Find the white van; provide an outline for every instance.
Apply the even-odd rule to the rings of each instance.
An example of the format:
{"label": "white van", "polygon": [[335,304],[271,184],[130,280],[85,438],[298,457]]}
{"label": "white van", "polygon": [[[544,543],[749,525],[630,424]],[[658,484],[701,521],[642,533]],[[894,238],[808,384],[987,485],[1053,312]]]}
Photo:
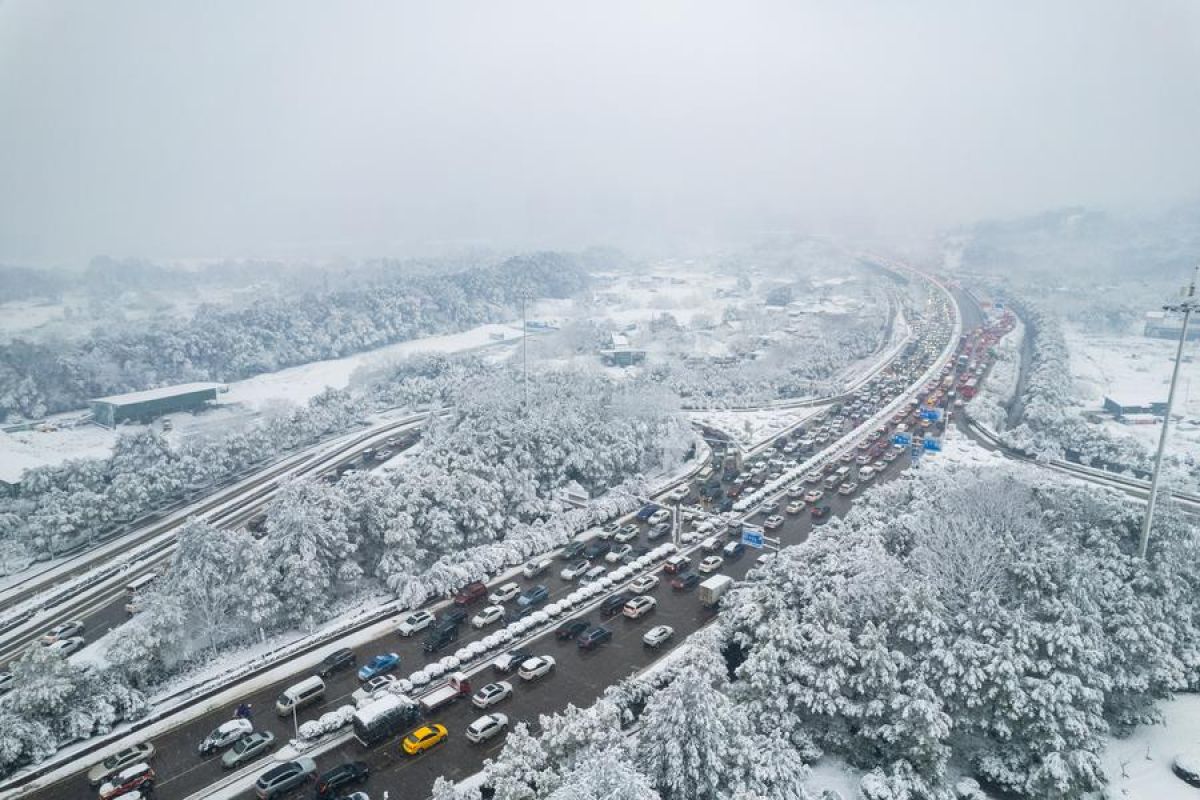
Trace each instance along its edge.
{"label": "white van", "polygon": [[276,706],[277,713],[281,716],[285,716],[320,700],[325,695],[325,682],[319,676],[312,676],[286,689],[277,699]]}

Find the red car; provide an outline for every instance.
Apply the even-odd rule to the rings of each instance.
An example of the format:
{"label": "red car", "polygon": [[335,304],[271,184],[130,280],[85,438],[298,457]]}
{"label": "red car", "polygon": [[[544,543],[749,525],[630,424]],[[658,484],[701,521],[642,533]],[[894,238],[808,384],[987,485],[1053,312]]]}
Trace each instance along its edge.
{"label": "red car", "polygon": [[465,606],[473,604],[487,597],[488,590],[485,584],[479,581],[475,581],[462,588],[454,598],[454,604],[460,606]]}

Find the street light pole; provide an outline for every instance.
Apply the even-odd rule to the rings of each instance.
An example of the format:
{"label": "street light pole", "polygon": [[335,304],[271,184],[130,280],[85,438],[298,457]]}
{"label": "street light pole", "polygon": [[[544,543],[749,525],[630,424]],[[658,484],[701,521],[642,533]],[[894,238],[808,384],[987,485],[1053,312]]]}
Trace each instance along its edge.
{"label": "street light pole", "polygon": [[1185,291],[1183,302],[1172,305],[1163,305],[1163,311],[1183,312],[1182,325],[1171,378],[1163,426],[1161,431],[1155,459],[1145,518],[1139,544],[1138,554],[1142,559],[1146,556],[1156,502],[1162,462],[1165,449],[1184,346],[1186,341],[1190,316],[1193,311],[1200,307],[1195,300],[1197,279],[1200,275],[1200,266],[1196,266],[1190,285]]}

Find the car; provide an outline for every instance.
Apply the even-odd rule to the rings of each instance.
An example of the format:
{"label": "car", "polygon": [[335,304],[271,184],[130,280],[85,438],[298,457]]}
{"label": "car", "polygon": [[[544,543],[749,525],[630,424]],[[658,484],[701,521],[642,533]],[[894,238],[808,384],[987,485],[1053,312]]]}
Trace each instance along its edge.
{"label": "car", "polygon": [[870,456],[866,452],[856,457],[855,461],[856,465],[860,466],[864,466],[870,462]]}
{"label": "car", "polygon": [[732,541],[725,544],[721,551],[725,559],[735,559],[741,557],[745,549],[745,545],[740,541]]}
{"label": "car", "polygon": [[802,498],[805,490],[801,483],[796,483],[789,486],[786,493],[788,497],[793,499]]}
{"label": "car", "polygon": [[435,620],[435,616],[432,612],[425,610],[419,610],[407,616],[397,624],[396,629],[398,634],[404,637],[410,637],[433,624]]}
{"label": "car", "polygon": [[74,653],[83,648],[86,642],[82,636],[74,636],[64,639],[58,640],[47,646],[48,650],[59,653],[65,657]]}
{"label": "car", "polygon": [[824,492],[821,490],[811,490],[804,497],[805,502],[811,504],[819,502],[824,496]]}
{"label": "car", "polygon": [[581,557],[586,547],[586,542],[576,541],[569,543],[564,547],[559,556],[560,560],[567,561],[571,561]]}
{"label": "car", "polygon": [[320,775],[316,782],[316,794],[317,800],[333,800],[341,795],[341,789],[347,786],[365,781],[369,774],[368,765],[364,762],[346,762],[330,769]]}
{"label": "car", "polygon": [[390,652],[377,655],[369,662],[360,668],[357,673],[357,676],[360,681],[365,681],[377,676],[390,672],[398,667],[400,663],[400,655],[394,652]]}
{"label": "car", "polygon": [[614,520],[606,523],[602,526],[600,533],[601,538],[610,538],[620,529],[621,525],[619,521]]}
{"label": "car", "polygon": [[726,497],[716,507],[718,512],[722,513],[726,513],[732,510],[734,503],[734,499],[730,497]]}
{"label": "car", "polygon": [[700,581],[700,577],[697,573],[689,572],[684,572],[676,576],[672,581],[672,586],[674,590],[681,591],[687,590],[696,586]]}
{"label": "car", "polygon": [[652,526],[669,521],[671,517],[671,511],[664,508],[660,508],[651,515],[647,520],[648,524]]}
{"label": "car", "polygon": [[498,605],[484,607],[471,621],[471,625],[478,630],[505,618],[505,607]]}
{"label": "car", "polygon": [[527,590],[517,597],[517,606],[524,607],[537,606],[546,602],[549,597],[549,589],[543,585],[538,585]]}
{"label": "car", "polygon": [[649,552],[649,548],[645,546],[635,546],[621,558],[621,562],[629,565]]}
{"label": "car", "polygon": [[722,543],[719,536],[710,536],[701,543],[701,549],[710,553],[715,552],[720,549]]}
{"label": "car", "polygon": [[720,556],[712,555],[701,560],[698,566],[698,571],[703,574],[708,574],[719,570],[723,564],[723,560]]}
{"label": "car", "polygon": [[233,769],[241,766],[265,754],[275,744],[275,735],[269,731],[257,731],[244,735],[232,744],[221,757],[221,765],[223,769]]}
{"label": "car", "polygon": [[207,756],[233,743],[245,735],[253,732],[253,725],[250,720],[242,718],[236,718],[222,723],[212,731],[208,735],[200,744],[198,749],[201,756]]}
{"label": "car", "polygon": [[113,754],[94,766],[88,771],[87,776],[90,785],[95,787],[108,781],[110,777],[137,763],[149,761],[155,754],[155,747],[150,742],[144,742],[132,746]]}
{"label": "car", "polygon": [[805,508],[805,503],[801,501],[793,501],[788,504],[785,509],[785,513],[788,515],[796,515],[801,513]]}
{"label": "car", "polygon": [[356,663],[356,657],[353,651],[348,648],[341,648],[327,655],[322,661],[318,671],[319,677],[326,678],[336,672],[354,667]]}
{"label": "car", "polygon": [[500,713],[493,713],[479,717],[466,728],[465,735],[468,741],[476,744],[487,741],[504,732],[508,726],[508,717]]}
{"label": "car", "polygon": [[584,574],[591,566],[589,561],[585,560],[579,560],[568,565],[560,571],[560,578],[565,581],[571,581],[575,580]]}
{"label": "car", "polygon": [[658,575],[648,574],[640,576],[632,581],[629,585],[629,589],[638,594],[643,594],[656,588],[660,582]]}
{"label": "car", "polygon": [[508,681],[498,681],[486,685],[479,689],[471,698],[472,704],[478,708],[485,709],[511,697],[513,693],[513,686]]}
{"label": "car", "polygon": [[1181,780],[1194,787],[1200,788],[1200,752],[1194,750],[1178,754],[1173,758],[1171,767],[1174,774]]}
{"label": "car", "polygon": [[619,563],[625,555],[632,551],[632,546],[628,544],[619,544],[611,550],[605,556],[605,560],[610,563]]}
{"label": "car", "polygon": [[612,546],[611,542],[597,539],[592,541],[584,548],[583,557],[592,560],[596,559],[608,552]]}
{"label": "car", "polygon": [[486,598],[488,591],[486,585],[480,581],[473,581],[462,588],[455,596],[453,601],[455,605],[462,606],[470,605]]}
{"label": "car", "polygon": [[363,685],[352,693],[352,698],[356,704],[369,700],[386,687],[398,683],[398,679],[395,675],[386,674],[374,677],[363,683]]}
{"label": "car", "polygon": [[417,755],[430,749],[448,738],[448,732],[445,726],[437,723],[433,723],[419,728],[407,735],[402,742],[401,748],[403,752],[409,755]]}
{"label": "car", "polygon": [[670,501],[678,503],[683,501],[687,498],[691,491],[689,486],[686,484],[679,486],[667,493],[665,497]]}
{"label": "car", "polygon": [[636,518],[640,521],[644,522],[652,515],[661,508],[661,507],[653,503],[649,503],[641,508],[636,514]]}
{"label": "car", "polygon": [[838,488],[838,493],[842,495],[851,495],[857,490],[858,484],[854,482],[847,482]]}
{"label": "car", "polygon": [[602,565],[597,565],[591,567],[584,572],[580,579],[580,582],[585,584],[594,582],[605,576],[607,569]]}
{"label": "car", "polygon": [[148,788],[152,786],[155,779],[155,773],[147,762],[138,762],[110,776],[99,788],[99,800],[110,800],[143,788]]}
{"label": "car", "polygon": [[639,595],[630,599],[624,606],[622,610],[623,615],[630,619],[638,619],[652,611],[656,608],[657,602],[654,598],[644,595]]}
{"label": "car", "polygon": [[513,672],[521,664],[528,659],[532,657],[532,652],[525,648],[517,648],[497,657],[492,663],[493,669],[502,674],[507,674]]}
{"label": "car", "polygon": [[670,523],[662,523],[652,526],[647,532],[647,541],[654,541],[665,536],[670,534],[672,527]]}
{"label": "car", "polygon": [[652,648],[656,648],[660,647],[674,636],[674,630],[671,626],[665,625],[658,625],[648,631],[643,635],[642,640],[644,645]]}
{"label": "car", "polygon": [[590,629],[577,638],[577,646],[581,649],[586,650],[590,650],[594,649],[600,645],[611,640],[612,636],[611,630],[602,626],[597,626]]}
{"label": "car", "polygon": [[552,563],[551,559],[543,557],[537,557],[526,562],[522,568],[522,574],[527,579],[532,579],[539,576],[548,570]]}
{"label": "car", "polygon": [[640,533],[640,531],[636,525],[625,525],[613,537],[613,541],[619,544],[627,544],[637,539]]}
{"label": "car", "polygon": [[590,627],[590,623],[584,619],[574,619],[562,623],[556,630],[556,638],[560,640],[565,640],[574,639]]}
{"label": "car", "polygon": [[623,590],[615,593],[607,597],[601,605],[601,614],[605,617],[611,617],[620,614],[626,603],[634,597],[629,591]]}
{"label": "car", "polygon": [[775,530],[781,527],[784,523],[784,518],[781,516],[776,514],[770,516],[764,521],[763,526],[766,530]]}
{"label": "car", "polygon": [[449,623],[442,623],[432,629],[423,642],[422,647],[423,651],[429,653],[436,652],[458,639],[459,633],[457,624]]}
{"label": "car", "polygon": [[670,557],[665,563],[663,567],[663,572],[667,574],[678,574],[686,572],[692,560],[686,556],[677,554]]}
{"label": "car", "polygon": [[493,604],[499,604],[504,603],[518,596],[521,591],[520,585],[515,582],[509,582],[499,587],[489,595],[489,601]]}
{"label": "car", "polygon": [[548,674],[555,666],[555,659],[550,655],[532,657],[521,663],[518,669],[518,674],[524,681],[532,681],[540,678]]}
{"label": "car", "polygon": [[51,645],[58,641],[78,636],[84,631],[84,622],[77,620],[60,623],[54,627],[40,638],[40,643],[44,645]]}
{"label": "car", "polygon": [[886,452],[883,456],[883,460],[889,464],[895,461],[899,454],[898,450],[893,449]]}

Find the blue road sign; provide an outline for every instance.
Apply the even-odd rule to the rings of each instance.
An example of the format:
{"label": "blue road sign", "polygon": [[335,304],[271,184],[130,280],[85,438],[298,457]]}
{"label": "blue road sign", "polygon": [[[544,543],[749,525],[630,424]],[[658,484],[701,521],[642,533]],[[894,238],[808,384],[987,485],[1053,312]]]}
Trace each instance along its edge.
{"label": "blue road sign", "polygon": [[942,448],[941,447],[940,440],[935,438],[924,438],[924,450],[931,452],[940,452]]}
{"label": "blue road sign", "polygon": [[910,434],[906,433],[898,433],[894,435],[892,440],[894,444],[903,446],[911,443],[912,438]]}
{"label": "blue road sign", "polygon": [[742,537],[742,543],[748,546],[760,549],[764,548],[764,533],[760,530],[743,526]]}
{"label": "blue road sign", "polygon": [[919,413],[921,418],[930,421],[936,421],[940,419],[941,415],[941,408],[922,408]]}

